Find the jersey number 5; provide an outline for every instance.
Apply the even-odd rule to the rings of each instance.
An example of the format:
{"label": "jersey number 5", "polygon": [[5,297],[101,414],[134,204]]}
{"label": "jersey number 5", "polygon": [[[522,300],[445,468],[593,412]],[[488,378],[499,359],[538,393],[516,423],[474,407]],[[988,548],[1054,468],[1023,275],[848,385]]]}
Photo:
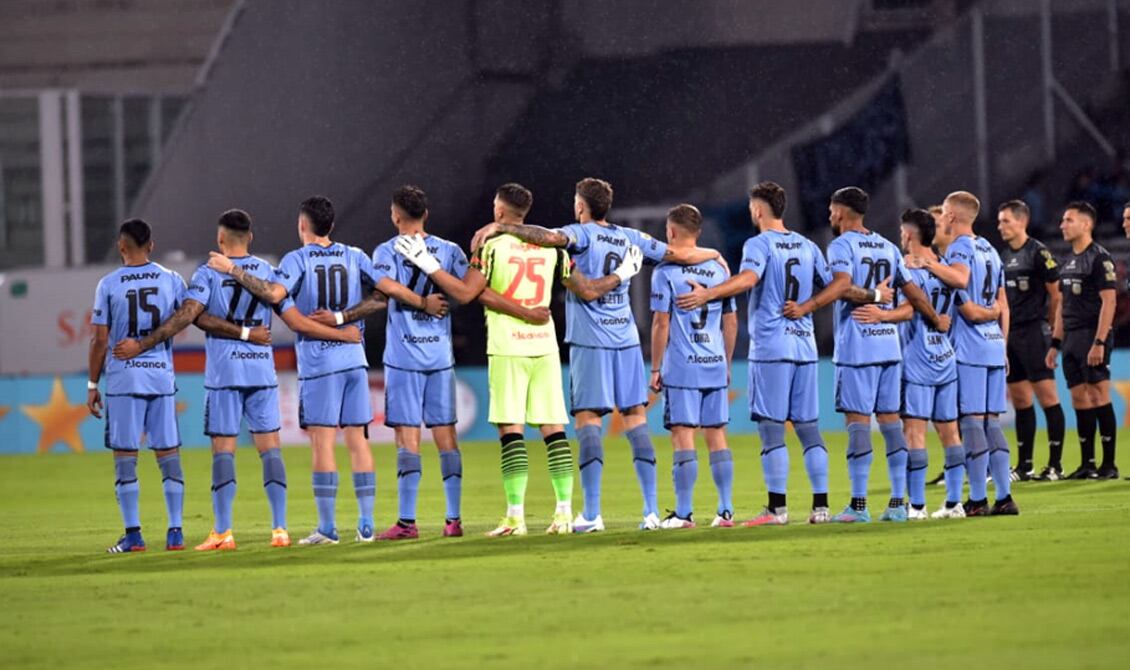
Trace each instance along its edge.
{"label": "jersey number 5", "polygon": [[[536,268],[545,265],[547,259],[538,257],[526,259],[514,257],[509,257],[507,263],[518,266],[514,277],[503,295],[527,307],[538,306],[545,299],[546,283],[544,278],[536,273]],[[519,300],[513,297],[524,280],[534,283],[534,296],[530,298]]]}

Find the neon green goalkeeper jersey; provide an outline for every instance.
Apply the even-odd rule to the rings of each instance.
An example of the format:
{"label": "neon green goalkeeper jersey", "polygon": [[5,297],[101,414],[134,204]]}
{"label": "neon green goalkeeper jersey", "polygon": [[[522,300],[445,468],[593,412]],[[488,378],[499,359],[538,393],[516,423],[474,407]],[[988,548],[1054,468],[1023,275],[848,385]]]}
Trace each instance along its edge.
{"label": "neon green goalkeeper jersey", "polygon": [[[501,235],[488,241],[481,250],[482,271],[490,288],[528,308],[550,306],[554,276],[565,279],[569,272],[569,258],[563,250],[530,245],[511,235]],[[488,332],[487,355],[526,357],[538,357],[558,352],[556,331],[552,318],[544,325],[535,325],[487,308],[485,312]]]}

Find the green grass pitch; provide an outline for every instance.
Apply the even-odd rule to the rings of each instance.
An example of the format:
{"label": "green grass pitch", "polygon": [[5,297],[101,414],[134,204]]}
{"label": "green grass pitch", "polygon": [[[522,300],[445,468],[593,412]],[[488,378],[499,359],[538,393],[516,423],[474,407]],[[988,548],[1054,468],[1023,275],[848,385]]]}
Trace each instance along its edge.
{"label": "green grass pitch", "polygon": [[[139,468],[148,553],[118,557],[101,553],[120,533],[109,454],[0,457],[0,639],[5,667],[523,667],[728,667],[1009,668],[1126,667],[1130,647],[1130,481],[1017,484],[1021,517],[854,527],[807,527],[808,487],[798,450],[792,445],[792,526],[779,528],[638,532],[638,495],[627,444],[615,439],[605,446],[604,509],[609,532],[588,536],[540,536],[553,509],[541,443],[530,443],[529,538],[483,538],[504,511],[496,444],[465,443],[464,512],[467,538],[441,539],[443,496],[434,449],[427,445],[420,503],[421,541],[358,546],[351,541],[356,510],[346,469],[337,505],[344,543],[335,547],[272,549],[258,460],[249,446],[237,454],[236,553],[163,552],[165,518],[157,468],[147,453]],[[209,455],[202,449],[184,452],[187,489],[185,531],[190,546],[204,538],[210,524]],[[748,518],[764,503],[764,489],[754,438],[734,438],[737,517]],[[308,450],[284,449],[290,480],[290,526],[295,540],[314,526]],[[394,449],[377,447],[379,529],[396,515]],[[846,502],[845,436],[829,434],[833,508]],[[695,517],[708,526],[716,500],[702,446]],[[658,438],[661,506],[672,505],[669,442]],[[887,498],[885,464],[877,435],[872,508],[877,514]],[[929,487],[929,509],[941,502],[941,487]],[[931,453],[931,475],[942,461],[936,446]]]}

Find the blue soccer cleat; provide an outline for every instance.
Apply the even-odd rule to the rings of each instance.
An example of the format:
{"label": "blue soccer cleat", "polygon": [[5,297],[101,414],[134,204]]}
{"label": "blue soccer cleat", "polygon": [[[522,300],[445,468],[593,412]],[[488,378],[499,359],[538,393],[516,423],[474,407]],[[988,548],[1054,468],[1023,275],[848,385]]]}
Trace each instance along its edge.
{"label": "blue soccer cleat", "polygon": [[357,542],[364,543],[373,543],[377,538],[374,529],[369,524],[358,527],[355,539]]}
{"label": "blue soccer cleat", "polygon": [[880,521],[895,522],[906,522],[908,519],[908,514],[904,506],[899,506],[895,507],[887,507],[884,511],[880,518]]}
{"label": "blue soccer cleat", "polygon": [[167,533],[166,546],[166,551],[178,551],[183,550],[185,546],[182,528],[178,527],[173,527],[168,529]]}
{"label": "blue soccer cleat", "polygon": [[119,553],[142,552],[146,550],[146,546],[140,531],[127,531],[116,543],[107,549],[107,553],[115,554]]}
{"label": "blue soccer cleat", "polygon": [[871,522],[871,515],[867,509],[861,510],[855,510],[849,505],[840,513],[832,517],[831,521],[837,523],[867,523]]}

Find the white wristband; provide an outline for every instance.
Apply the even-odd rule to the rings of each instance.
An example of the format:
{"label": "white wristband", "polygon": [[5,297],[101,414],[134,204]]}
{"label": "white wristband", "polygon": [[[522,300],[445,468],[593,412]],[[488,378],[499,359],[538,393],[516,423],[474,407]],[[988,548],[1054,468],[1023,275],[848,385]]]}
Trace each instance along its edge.
{"label": "white wristband", "polygon": [[876,303],[880,303],[881,301],[881,294],[879,290],[880,289],[875,289],[874,292],[874,297],[873,301]]}
{"label": "white wristband", "polygon": [[240,339],[243,341],[248,341],[250,335],[251,329],[246,326],[241,327]]}
{"label": "white wristband", "polygon": [[336,320],[335,321],[338,326],[343,325],[344,321],[344,317],[342,312],[337,311],[333,313]]}
{"label": "white wristband", "polygon": [[97,390],[98,388],[98,383],[94,381],[88,380],[87,382],[87,386],[88,390]]}

